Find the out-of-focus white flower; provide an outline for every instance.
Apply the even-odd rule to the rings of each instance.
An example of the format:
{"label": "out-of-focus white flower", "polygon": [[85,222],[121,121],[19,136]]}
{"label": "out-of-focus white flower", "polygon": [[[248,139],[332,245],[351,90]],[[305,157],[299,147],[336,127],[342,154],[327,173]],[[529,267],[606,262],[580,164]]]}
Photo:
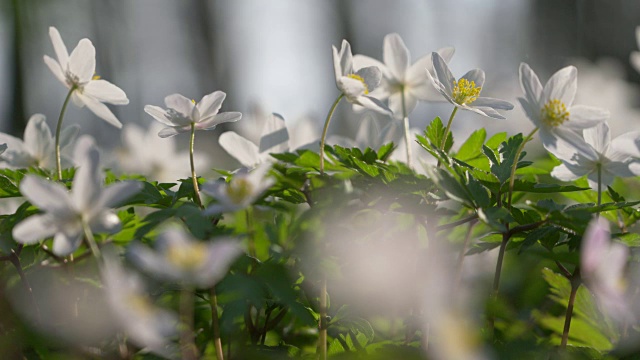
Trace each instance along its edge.
{"label": "out-of-focus white flower", "polygon": [[141,244],[133,244],[129,250],[130,259],[143,269],[151,274],[167,280],[195,286],[201,288],[210,288],[223,278],[234,261],[243,251],[237,240],[223,239],[205,242],[192,238],[181,229],[168,229],[159,235],[156,241],[156,252]]}
{"label": "out-of-focus white flower", "polygon": [[629,249],[623,244],[611,241],[609,223],[602,216],[591,221],[583,238],[581,246],[581,262],[580,266],[581,276],[588,288],[593,292],[603,311],[611,316],[616,320],[621,322],[633,318],[633,314],[625,297],[625,291],[623,275],[629,253]]}
{"label": "out-of-focus white flower", "polygon": [[344,39],[339,53],[335,46],[332,47],[333,51],[333,59],[336,84],[338,88],[350,103],[362,106],[368,109],[385,114],[391,114],[391,110],[379,100],[369,94],[377,88],[380,83],[382,76],[381,70],[374,66],[362,68],[355,72],[353,68],[353,57],[350,44]]}
{"label": "out-of-focus white flower", "polygon": [[593,107],[581,105],[572,105],[577,88],[577,69],[572,65],[559,70],[548,81],[543,88],[535,72],[525,63],[521,63],[519,70],[520,81],[524,97],[518,99],[526,114],[533,123],[539,130],[540,139],[547,150],[555,154],[562,154],[582,152],[586,153],[590,151],[583,139],[575,131],[591,128],[606,120],[609,116],[609,111]]}
{"label": "out-of-focus white flower", "polygon": [[434,86],[446,100],[458,108],[471,111],[481,115],[495,119],[504,119],[506,118],[495,110],[509,110],[513,109],[513,105],[505,100],[479,96],[484,84],[485,78],[485,74],[483,70],[479,69],[474,69],[469,71],[458,80],[453,76],[444,58],[439,53],[435,52],[432,55],[432,59],[434,71],[434,77],[427,69],[423,70]]}
{"label": "out-of-focus white flower", "polygon": [[399,126],[396,122],[389,121],[385,121],[384,126],[380,126],[373,113],[368,113],[363,116],[360,122],[360,125],[354,139],[339,135],[332,135],[327,139],[327,143],[347,147],[356,147],[362,149],[369,147],[376,150],[381,146],[395,140],[398,136],[401,130]]}
{"label": "out-of-focus white flower", "polygon": [[44,61],[53,73],[66,87],[72,91],[72,100],[79,107],[86,106],[99,117],[118,128],[123,127],[120,122],[104,103],[108,103],[116,105],[125,105],[130,102],[123,90],[106,80],[100,80],[99,76],[94,76],[96,63],[95,56],[95,49],[91,41],[86,38],[81,39],[70,55],[56,27],[49,27],[49,34],[57,57],[57,61],[48,56],[44,55]]}
{"label": "out-of-focus white flower", "polygon": [[270,169],[272,165],[266,163],[259,166],[250,172],[246,171],[241,171],[235,174],[229,182],[219,181],[205,183],[202,187],[202,191],[218,201],[204,209],[204,215],[212,215],[227,212],[234,212],[245,208],[251,205],[256,200],[270,187],[275,183],[275,180],[268,176],[267,173]]}
{"label": "out-of-focus white flower", "polygon": [[84,227],[88,226],[92,232],[103,232],[114,233],[120,229],[120,220],[112,208],[141,190],[141,183],[133,181],[119,182],[104,188],[102,184],[104,177],[99,165],[99,153],[92,138],[86,136],[80,138],[76,146],[76,159],[84,159],[73,180],[73,188],[70,193],[61,183],[49,181],[34,175],[26,175],[20,184],[20,191],[30,202],[45,212],[30,216],[15,226],[13,230],[13,237],[17,242],[25,244],[32,244],[54,235],[53,251],[56,255],[65,256],[74,252],[82,243]]}
{"label": "out-of-focus white flower", "polygon": [[[412,64],[410,53],[399,34],[393,33],[385,36],[383,44],[383,63],[375,59],[362,55],[354,55],[353,62],[356,69],[368,66],[376,66],[381,70],[383,77],[380,85],[370,95],[382,100],[389,98],[389,107],[396,118],[402,118],[403,114],[402,94],[404,90],[404,107],[407,116],[415,109],[418,100],[429,101],[443,101],[442,97],[426,74],[425,69],[433,76],[435,76],[432,60],[432,53],[422,57]],[[445,61],[449,62],[455,51],[451,46],[437,51]]]}
{"label": "out-of-focus white flower", "polygon": [[226,132],[220,135],[219,142],[222,148],[244,166],[248,168],[253,168],[259,164],[269,161],[274,160],[269,154],[285,152],[289,150],[289,137],[285,122],[281,115],[273,113],[260,119],[263,123],[263,129],[259,141],[259,145],[254,144],[253,142],[232,131]]}
{"label": "out-of-focus white flower", "polygon": [[128,339],[138,346],[144,349],[168,358],[176,358],[178,353],[177,348],[168,340],[176,335],[178,320],[177,315],[153,305],[150,299],[145,295],[143,283],[137,275],[125,270],[115,257],[115,255],[105,256],[104,265],[101,272],[104,285],[104,293],[116,323],[126,334]]}
{"label": "out-of-focus white flower", "polygon": [[170,95],[165,98],[165,104],[168,109],[163,109],[157,106],[150,105],[146,105],[144,110],[155,119],[161,123],[167,126],[157,134],[162,138],[173,136],[185,132],[190,132],[192,124],[196,130],[211,130],[221,123],[239,121],[243,115],[238,112],[228,112],[218,113],[226,96],[225,92],[219,91],[206,95],[198,103],[179,94],[174,94]]}
{"label": "out-of-focus white flower", "polygon": [[[7,134],[0,133],[0,143],[4,143],[7,150],[0,158],[10,166],[16,168],[23,168],[34,166],[51,170],[56,168],[55,149],[55,142],[50,129],[46,122],[45,116],[41,114],[34,114],[29,120],[25,129],[24,136],[24,140],[19,139]],[[67,128],[61,131],[60,146],[62,150],[69,149],[78,132],[79,127],[74,125]],[[62,161],[63,166],[68,166],[72,164],[71,160],[67,156],[63,154]]]}
{"label": "out-of-focus white flower", "polygon": [[613,145],[617,142],[617,138],[612,141],[607,123],[600,123],[594,127],[583,130],[584,139],[589,146],[583,146],[580,150],[587,150],[574,153],[557,153],[555,154],[563,163],[552,170],[551,175],[562,181],[572,181],[588,174],[588,180],[591,187],[596,189],[599,179],[602,186],[607,186],[612,184],[615,176],[624,177],[636,176],[639,172],[634,173],[638,168],[629,168],[633,161],[630,156],[615,150]]}
{"label": "out-of-focus white flower", "polygon": [[[640,51],[633,51],[630,55],[630,62],[632,66],[636,69],[636,71],[640,72]],[[638,47],[640,48],[640,26],[637,26],[635,30],[635,34]]]}
{"label": "out-of-focus white flower", "polygon": [[[157,132],[163,127],[154,121],[147,130],[135,124],[126,124],[123,129],[122,136],[123,146],[115,152],[116,167],[126,173],[145,175],[148,179],[163,182],[174,182],[181,178],[190,176],[188,163],[184,160],[189,156],[187,151],[177,152],[174,138],[162,139],[157,136]],[[204,159],[194,153],[196,164],[204,164]]]}

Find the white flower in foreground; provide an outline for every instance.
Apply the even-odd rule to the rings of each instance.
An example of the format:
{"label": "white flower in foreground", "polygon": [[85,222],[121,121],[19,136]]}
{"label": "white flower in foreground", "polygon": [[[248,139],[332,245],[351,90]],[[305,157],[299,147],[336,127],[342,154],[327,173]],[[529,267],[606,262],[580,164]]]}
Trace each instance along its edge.
{"label": "white flower in foreground", "polygon": [[[50,129],[46,122],[45,116],[41,114],[34,114],[29,120],[24,132],[24,141],[7,134],[0,133],[0,143],[7,143],[7,151],[0,158],[10,166],[16,168],[23,168],[34,166],[51,170],[56,168],[55,149],[55,142]],[[70,148],[69,146],[76,137],[79,127],[77,126],[71,126],[61,131],[60,147],[63,151]],[[72,164],[71,160],[63,154],[62,160],[63,166],[69,166]]]}
{"label": "white flower in foreground", "polygon": [[116,105],[125,105],[130,102],[122,89],[105,80],[100,80],[98,76],[94,76],[96,63],[95,56],[95,48],[89,39],[81,39],[70,55],[56,27],[49,27],[49,34],[57,57],[57,61],[48,56],[44,55],[44,61],[53,73],[72,93],[72,99],[77,106],[81,107],[86,106],[99,117],[118,128],[123,127],[120,122],[104,103],[108,103]]}
{"label": "white flower in foreground", "polygon": [[630,177],[638,175],[629,167],[634,160],[628,155],[615,150],[613,145],[617,142],[617,139],[611,140],[609,128],[606,123],[600,123],[594,127],[584,130],[583,133],[587,146],[582,146],[579,152],[575,153],[559,153],[555,154],[563,163],[552,170],[551,175],[562,181],[572,181],[588,174],[589,185],[594,189],[598,186],[598,174],[600,171],[600,181],[602,186],[607,186],[612,184],[615,176],[624,177]]}
{"label": "white flower in foreground", "polygon": [[625,298],[624,280],[623,276],[630,250],[623,244],[611,241],[609,223],[604,218],[600,217],[591,221],[581,243],[581,276],[587,286],[594,294],[602,310],[619,321],[634,317]]}
{"label": "white flower in foreground", "polygon": [[[397,119],[403,117],[402,95],[404,90],[405,111],[407,116],[415,109],[418,100],[429,101],[443,101],[442,97],[426,74],[425,69],[433,76],[435,76],[432,60],[432,53],[422,57],[412,64],[410,53],[399,34],[393,33],[385,36],[383,44],[383,63],[375,59],[362,55],[355,55],[353,59],[354,67],[358,69],[367,66],[377,66],[381,71],[383,76],[380,86],[370,93],[379,100],[389,99],[389,107]],[[438,49],[437,53],[448,63],[456,50],[452,47]]]}
{"label": "white flower in foreground", "polygon": [[353,64],[353,57],[350,44],[344,39],[339,53],[335,46],[332,46],[333,52],[333,59],[336,84],[339,89],[350,103],[362,106],[368,109],[385,114],[391,114],[389,108],[376,98],[368,94],[376,89],[380,83],[382,76],[381,70],[374,66],[365,67],[354,73]]}
{"label": "white flower in foreground", "polygon": [[479,96],[484,84],[485,78],[485,73],[480,69],[474,69],[469,71],[458,80],[453,76],[444,58],[439,53],[435,52],[432,55],[432,59],[435,77],[427,70],[424,71],[434,86],[446,100],[458,108],[471,111],[490,118],[499,119],[506,119],[504,117],[495,110],[509,110],[513,109],[513,105],[507,101],[493,98]]}
{"label": "white flower in foreground", "polygon": [[115,255],[105,256],[104,265],[101,272],[104,285],[104,293],[116,323],[127,335],[127,339],[131,341],[137,346],[168,358],[175,358],[178,352],[176,347],[168,340],[175,336],[178,322],[177,316],[173,313],[155,306],[144,292],[144,286],[141,280],[137,275],[125,270],[115,257]]}
{"label": "white flower in foreground", "polygon": [[604,121],[609,117],[609,112],[602,109],[581,105],[572,105],[577,89],[577,69],[572,65],[559,70],[548,81],[543,88],[535,72],[525,63],[521,63],[519,70],[520,82],[525,97],[518,99],[526,114],[533,123],[539,130],[539,136],[545,148],[552,153],[559,154],[582,151],[586,152],[590,151],[584,148],[584,141],[575,131],[591,128]]}
{"label": "white flower in foreground", "polygon": [[[633,51],[630,56],[630,60],[631,64],[635,69],[636,71],[640,72],[640,51]],[[635,28],[635,33],[636,41],[639,48],[640,48],[640,26]]]}
{"label": "white flower in foreground", "polygon": [[204,214],[211,215],[227,212],[233,212],[244,209],[249,206],[254,202],[269,188],[275,183],[275,180],[266,175],[271,166],[265,163],[259,166],[251,172],[243,171],[236,173],[229,182],[219,181],[205,183],[202,187],[201,191],[216,199],[217,203],[211,205],[204,210]]}
{"label": "white flower in foreground", "polygon": [[210,241],[201,241],[193,238],[178,228],[167,230],[160,234],[156,241],[156,252],[141,244],[135,244],[130,247],[129,254],[130,260],[149,273],[164,279],[191,285],[201,288],[209,288],[213,286],[225,276],[229,268],[236,258],[244,253],[237,240],[225,239]]}
{"label": "white flower in foreground", "polygon": [[73,180],[73,188],[70,192],[61,183],[49,181],[34,175],[26,175],[20,184],[20,191],[31,203],[41,209],[44,213],[30,216],[15,226],[13,230],[13,236],[16,241],[23,244],[32,244],[54,235],[53,251],[56,255],[65,256],[74,252],[81,244],[83,237],[84,226],[88,226],[92,232],[104,232],[113,233],[118,231],[120,227],[120,220],[112,208],[141,190],[142,185],[138,182],[119,182],[104,188],[102,184],[104,177],[99,165],[99,153],[91,137],[81,137],[76,146],[76,159],[84,159]]}
{"label": "white flower in foreground", "polygon": [[278,114],[274,113],[258,119],[263,121],[263,129],[258,145],[236,133],[237,132],[229,131],[221,134],[219,138],[219,143],[226,152],[247,168],[253,168],[259,164],[270,161],[276,161],[269,153],[281,153],[289,150],[289,135],[283,118]]}
{"label": "white flower in foreground", "polygon": [[196,130],[211,130],[221,123],[238,121],[243,115],[238,112],[228,112],[218,113],[226,96],[224,92],[220,91],[216,91],[204,96],[198,103],[179,94],[174,94],[170,95],[165,98],[165,104],[168,109],[163,109],[157,106],[150,105],[146,105],[144,110],[155,119],[167,126],[157,134],[162,138],[173,136],[185,132],[190,132],[192,124]]}

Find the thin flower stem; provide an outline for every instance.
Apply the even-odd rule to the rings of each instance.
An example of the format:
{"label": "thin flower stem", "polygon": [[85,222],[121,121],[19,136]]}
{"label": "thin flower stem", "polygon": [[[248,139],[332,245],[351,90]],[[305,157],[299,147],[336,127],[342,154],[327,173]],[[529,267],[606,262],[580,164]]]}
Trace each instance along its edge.
{"label": "thin flower stem", "polygon": [[192,122],[191,125],[190,149],[190,160],[191,172],[194,190],[194,200],[199,207],[203,209],[202,201],[201,201],[199,189],[197,177],[195,169],[194,156],[195,130],[195,123]]}
{"label": "thin flower stem", "polygon": [[223,349],[221,341],[220,333],[219,320],[218,310],[217,297],[215,287],[212,287],[210,291],[210,303],[212,315],[212,329],[213,341],[216,353],[217,359],[220,360],[224,360],[224,356]]}
{"label": "thin flower stem", "polygon": [[16,269],[24,287],[24,288],[33,304],[36,314],[36,322],[38,325],[41,324],[41,313],[38,304],[34,295],[33,290],[23,270],[19,256],[19,254],[23,246],[24,245],[20,244],[17,251],[12,250],[10,255],[8,256],[8,260],[13,264]]}
{"label": "thin flower stem", "polygon": [[101,252],[96,242],[92,232],[90,228],[87,223],[83,220],[83,227],[86,239],[90,249],[92,253],[97,260],[102,260]]}
{"label": "thin flower stem", "polygon": [[321,139],[320,148],[320,175],[324,174],[324,150],[327,133],[330,122],[340,100],[345,96],[342,92],[334,102],[330,109],[325,122]]}
{"label": "thin flower stem", "polygon": [[319,329],[318,348],[320,356],[319,359],[322,360],[326,360],[327,358],[327,297],[327,281],[326,276],[323,276],[320,295],[320,306]]}
{"label": "thin flower stem", "polygon": [[458,108],[459,107],[455,106],[451,114],[447,124],[442,142],[439,147],[441,151],[445,151],[446,143],[450,130],[452,123],[453,120],[457,112]]}
{"label": "thin flower stem", "polygon": [[405,91],[404,86],[401,90],[402,111],[404,130],[404,135],[406,148],[407,164],[411,168],[412,158],[411,144],[410,133],[410,129],[408,115],[406,110]]}
{"label": "thin flower stem", "polygon": [[566,349],[570,328],[573,310],[574,305],[576,296],[581,283],[579,271],[579,267],[577,267],[570,279],[571,285],[571,290],[565,318],[563,333],[560,346],[561,349]]}
{"label": "thin flower stem", "polygon": [[185,286],[180,293],[180,298],[179,309],[182,326],[180,334],[180,346],[182,354],[182,358],[185,360],[194,360],[198,358],[198,353],[197,348],[194,342],[193,324],[194,314],[194,304],[195,298],[194,293],[194,289]]}
{"label": "thin flower stem", "polygon": [[[598,181],[597,190],[597,206],[600,206],[602,202],[602,168],[601,164],[597,164],[597,183]],[[600,214],[598,211],[597,216],[598,218]]]}
{"label": "thin flower stem", "polygon": [[69,91],[64,101],[59,117],[56,129],[55,148],[56,164],[57,176],[57,180],[62,180],[62,169],[61,165],[60,144],[60,136],[64,115],[66,111],[67,106],[72,95],[76,88],[75,86],[72,86]]}
{"label": "thin flower stem", "polygon": [[512,165],[509,181],[509,187],[507,205],[508,209],[511,209],[513,191],[515,180],[515,173],[517,169],[517,165],[521,154],[527,142],[529,142],[533,136],[540,128],[536,127],[530,132],[520,145],[516,152],[515,159],[513,166]]}

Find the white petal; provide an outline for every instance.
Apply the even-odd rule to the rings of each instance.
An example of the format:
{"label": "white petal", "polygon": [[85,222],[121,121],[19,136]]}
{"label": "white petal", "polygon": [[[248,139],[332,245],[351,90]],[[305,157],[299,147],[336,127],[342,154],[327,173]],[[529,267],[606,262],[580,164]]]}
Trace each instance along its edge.
{"label": "white petal", "polygon": [[467,79],[470,82],[474,82],[475,86],[481,88],[483,87],[485,80],[485,74],[483,70],[479,69],[472,69],[462,76],[461,78]]}
{"label": "white petal", "polygon": [[102,190],[100,198],[95,206],[99,208],[112,208],[117,207],[125,200],[140,192],[143,188],[142,183],[135,181],[122,181],[110,185]]}
{"label": "white petal", "polygon": [[[158,276],[172,280],[176,279],[174,274],[170,271],[169,266],[164,258],[148,247],[139,243],[135,243],[130,245],[127,252],[127,258],[134,264],[146,272],[153,275]],[[161,234],[158,238],[158,241],[160,238]]]}
{"label": "white petal", "polygon": [[14,240],[19,243],[26,244],[33,244],[45,239],[54,235],[56,231],[55,220],[50,214],[36,214],[25,219],[14,227],[12,233]]}
{"label": "white petal", "polygon": [[81,39],[76,47],[69,56],[69,71],[73,74],[78,77],[79,83],[83,84],[91,80],[95,73],[95,68],[96,64],[95,59],[95,49],[90,40],[85,38],[86,39]]}
{"label": "white petal", "polygon": [[71,193],[71,197],[78,210],[88,214],[92,208],[100,198],[103,180],[102,176],[102,172],[99,166],[99,161],[100,155],[93,139],[88,136],[83,136],[77,141],[74,157],[78,163],[79,167],[74,176],[73,187]]}
{"label": "white petal", "polygon": [[531,104],[531,108],[536,109],[540,107],[540,104],[539,104],[543,89],[539,79],[535,72],[525,63],[521,63],[519,69],[519,74],[520,84],[526,100]]}
{"label": "white petal", "polygon": [[171,126],[182,125],[180,124],[176,124],[171,121],[170,118],[165,110],[157,106],[151,105],[147,105],[144,107],[144,111],[155,119],[163,124],[170,126]]}
{"label": "white petal", "polygon": [[360,81],[356,79],[348,77],[342,77],[338,79],[337,85],[340,91],[344,94],[348,101],[353,103],[358,96],[364,94],[365,90],[365,85]]}
{"label": "white petal", "polygon": [[48,56],[44,55],[44,61],[56,78],[68,88],[69,87],[67,83],[65,75],[59,63],[57,62],[53,59]]}
{"label": "white petal", "polygon": [[55,27],[49,27],[49,35],[53,45],[55,53],[61,68],[66,70],[69,60],[68,51],[58,31]]}
{"label": "white petal", "polygon": [[179,113],[186,118],[190,118],[194,108],[195,108],[195,104],[189,99],[180,94],[173,94],[165,97],[165,103],[168,108],[173,109]]}
{"label": "white petal", "polygon": [[224,112],[215,115],[203,121],[196,123],[195,126],[197,130],[212,130],[218,125],[222,123],[230,122],[234,122],[239,120],[242,118],[242,114],[238,112]]}
{"label": "white petal", "polygon": [[632,166],[633,162],[627,161],[623,162],[615,161],[606,163],[603,167],[603,171],[610,173],[615,176],[622,177],[634,177],[638,175],[635,171],[635,166]]}
{"label": "white petal", "polygon": [[455,79],[450,70],[448,66],[442,57],[438,53],[434,52],[432,56],[433,65],[436,77],[433,79],[438,81],[443,87],[445,91],[448,95],[451,95],[453,91],[453,86],[455,82]]}
{"label": "white petal", "polygon": [[573,66],[568,66],[554,73],[545,86],[544,86],[540,103],[545,104],[551,100],[557,99],[564,103],[566,106],[570,106],[573,102],[577,88],[577,69]]}
{"label": "white petal", "polygon": [[569,120],[562,125],[575,130],[591,128],[603,122],[609,118],[609,112],[604,109],[582,105],[576,105],[569,108]]}
{"label": "white petal", "polygon": [[82,94],[78,94],[79,97],[86,106],[97,116],[119,129],[122,128],[122,124],[115,116],[108,107],[96,99],[92,97]]}
{"label": "white petal", "polygon": [[58,183],[49,181],[34,175],[26,175],[20,183],[20,191],[29,201],[40,209],[58,216],[71,213],[72,211],[70,198],[66,188]]}
{"label": "white petal", "polygon": [[372,91],[377,88],[380,83],[382,76],[381,70],[376,67],[367,67],[361,69],[357,71],[356,75],[360,76],[363,80],[366,85],[368,91]]}
{"label": "white petal", "polygon": [[514,106],[509,102],[504,100],[486,97],[479,97],[471,104],[475,107],[490,107],[494,109],[507,110],[512,110]]}
{"label": "white petal", "polygon": [[604,121],[595,126],[590,128],[584,129],[583,134],[585,141],[595,149],[599,153],[603,154],[609,145],[611,141],[610,133],[608,125]]}
{"label": "white petal", "polygon": [[201,118],[208,118],[218,113],[227,94],[221,91],[220,91],[216,91],[203,97],[202,99],[196,106],[200,114]]}
{"label": "white petal", "polygon": [[399,34],[395,33],[385,35],[383,46],[383,59],[386,66],[395,79],[404,82],[406,72],[409,67],[410,59],[410,53]]}
{"label": "white petal", "polygon": [[610,241],[609,222],[602,217],[598,217],[591,221],[582,240],[580,261],[582,274],[587,277],[593,274],[598,268],[602,260],[602,255],[606,253],[608,249]]}
{"label": "white petal", "polygon": [[107,233],[112,234],[119,231],[121,227],[121,222],[119,218],[114,211],[110,210],[103,210],[97,214],[92,217],[89,226],[93,233]]}
{"label": "white petal", "polygon": [[594,161],[598,159],[598,155],[590,145],[586,143],[582,137],[570,130],[561,128],[561,127],[549,129],[540,127],[540,138],[545,148],[557,157],[561,159],[571,159],[574,154],[579,154],[590,160]]}
{"label": "white petal", "polygon": [[340,53],[340,67],[342,70],[342,76],[353,73],[353,57],[351,47],[348,41],[343,39],[341,46]]}
{"label": "white petal", "polygon": [[191,130],[184,127],[168,127],[164,128],[158,132],[158,136],[162,138],[166,138],[174,136],[179,134],[182,133],[190,131]]}
{"label": "white petal", "polygon": [[94,98],[101,102],[104,102],[117,105],[125,105],[129,103],[129,101],[124,91],[115,85],[105,80],[90,80],[84,87],[83,93]]}
{"label": "white petal", "polygon": [[[640,158],[640,131],[632,131],[619,136],[612,141],[612,147],[613,149],[622,153],[628,154],[633,157]],[[0,136],[0,143],[5,141]]]}
{"label": "white petal", "polygon": [[454,104],[458,107],[462,109],[468,110],[487,117],[500,120],[506,119],[505,117],[492,108],[488,107],[480,107],[464,105]]}
{"label": "white petal", "polygon": [[545,127],[540,120],[540,110],[537,106],[537,104],[533,104],[524,98],[518,98],[518,100],[525,113],[535,126],[540,128]]}
{"label": "white petal", "polygon": [[357,54],[353,56],[353,67],[356,71],[360,69],[365,67],[369,67],[373,66],[378,67],[385,75],[387,70],[385,65],[381,62],[376,59],[366,56]]}
{"label": "white petal", "polygon": [[83,236],[82,227],[80,223],[77,223],[73,228],[69,228],[67,232],[57,232],[54,237],[53,247],[52,252],[59,256],[66,256],[72,253],[78,249],[82,242]]}
{"label": "white petal", "polygon": [[278,114],[274,113],[266,117],[266,118],[259,144],[259,152],[262,153],[268,152],[275,153],[286,152],[289,148],[289,135],[285,124],[285,120]]}
{"label": "white petal", "polygon": [[49,127],[43,114],[34,114],[29,120],[25,129],[24,136],[24,142],[25,146],[34,158],[38,160],[42,160],[54,150],[54,141]]}
{"label": "white petal", "polygon": [[205,267],[198,272],[198,286],[202,288],[210,288],[225,276],[231,265],[243,252],[243,250],[238,242],[234,240],[217,240],[208,246],[207,251],[209,254],[208,259],[205,263]]}
{"label": "white petal", "polygon": [[383,103],[379,100],[375,98],[368,96],[365,95],[357,97],[356,102],[361,105],[368,109],[375,111],[382,114],[389,115],[393,115],[392,111]]}
{"label": "white petal", "polygon": [[[604,189],[612,184],[615,178],[615,175],[603,169],[600,175],[600,180],[601,188]],[[591,171],[587,177],[588,183],[592,189],[597,190],[598,186],[598,176],[597,171]]]}
{"label": "white petal", "polygon": [[636,71],[640,72],[640,52],[636,51],[633,51],[630,55],[630,62],[633,67]]}
{"label": "white petal", "polygon": [[250,141],[234,132],[230,131],[220,134],[219,143],[224,150],[244,166],[251,168],[260,162],[258,146]]}
{"label": "white petal", "polygon": [[69,126],[62,130],[61,129],[60,144],[61,149],[63,149],[72,144],[78,134],[80,127],[79,125],[73,125]]}
{"label": "white petal", "polygon": [[583,168],[572,166],[569,164],[564,163],[557,166],[551,171],[551,176],[561,181],[568,182],[573,181],[585,175],[586,175],[587,171]]}
{"label": "white petal", "polygon": [[338,51],[335,46],[332,46],[332,58],[333,62],[334,72],[335,79],[337,84],[338,79],[343,76],[344,76],[343,73],[340,61],[341,61],[339,52]]}
{"label": "white petal", "polygon": [[[389,96],[389,109],[393,112],[395,119],[403,119],[403,114],[402,93],[397,93]],[[408,117],[411,114],[415,108],[417,104],[417,98],[409,93],[405,93],[404,102],[405,100],[404,109]],[[441,99],[443,95],[438,94]]]}

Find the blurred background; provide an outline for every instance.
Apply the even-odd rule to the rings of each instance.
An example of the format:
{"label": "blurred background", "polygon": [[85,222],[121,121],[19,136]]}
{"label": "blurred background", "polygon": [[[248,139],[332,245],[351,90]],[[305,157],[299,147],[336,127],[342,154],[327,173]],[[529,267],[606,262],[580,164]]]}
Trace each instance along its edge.
{"label": "blurred background", "polygon": [[[629,52],[636,50],[635,27],[640,24],[640,2],[633,0],[396,0],[307,1],[287,0],[183,0],[179,1],[161,0],[0,0],[0,130],[20,137],[30,115],[43,112],[53,128],[67,91],[43,63],[43,55],[55,55],[47,32],[49,26],[57,27],[70,52],[83,37],[91,39],[97,49],[97,74],[122,88],[130,98],[130,105],[110,107],[123,124],[135,123],[147,127],[154,120],[142,110],[146,104],[163,105],[165,95],[176,93],[198,100],[204,95],[220,89],[228,94],[221,111],[240,111],[248,115],[240,122],[197,135],[196,147],[207,159],[208,167],[233,168],[237,164],[216,143],[221,132],[233,129],[255,140],[262,127],[249,110],[261,107],[262,111],[281,113],[290,128],[306,119],[311,125],[301,132],[319,131],[329,108],[338,93],[333,79],[331,45],[339,45],[343,37],[351,42],[353,52],[381,59],[384,35],[399,32],[411,52],[412,62],[443,46],[453,46],[457,50],[449,66],[457,77],[475,66],[484,69],[488,77],[482,95],[506,99],[516,104],[521,92],[518,80],[518,66],[521,61],[529,63],[544,83],[553,72],[571,63],[579,68],[579,86],[577,102],[607,108],[611,111],[614,136],[640,124],[638,81],[640,76],[629,64]],[[468,112],[460,112],[454,124],[454,133],[461,144],[463,135],[485,125],[489,131],[529,132],[533,127],[517,104],[506,121],[489,120]],[[119,145],[122,133],[87,110],[69,106],[64,125],[81,124],[81,132],[92,134],[106,150]],[[436,116],[447,117],[452,109],[449,104],[420,103],[410,118],[412,127],[421,129]],[[337,121],[332,122],[331,132],[354,137],[362,114],[354,114],[350,106],[340,104]],[[186,149],[189,136],[176,136],[178,149]]]}

